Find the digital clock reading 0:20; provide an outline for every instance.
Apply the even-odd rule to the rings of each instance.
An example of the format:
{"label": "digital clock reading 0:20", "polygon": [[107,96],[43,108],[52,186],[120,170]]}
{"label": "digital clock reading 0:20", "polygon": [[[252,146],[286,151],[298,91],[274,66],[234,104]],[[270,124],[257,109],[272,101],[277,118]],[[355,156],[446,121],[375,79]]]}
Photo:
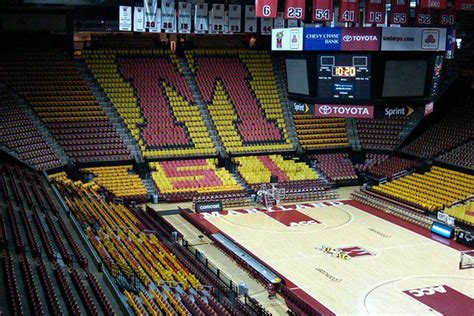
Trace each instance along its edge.
{"label": "digital clock reading 0:20", "polygon": [[356,67],[354,66],[333,66],[333,76],[342,77],[355,77],[356,75]]}

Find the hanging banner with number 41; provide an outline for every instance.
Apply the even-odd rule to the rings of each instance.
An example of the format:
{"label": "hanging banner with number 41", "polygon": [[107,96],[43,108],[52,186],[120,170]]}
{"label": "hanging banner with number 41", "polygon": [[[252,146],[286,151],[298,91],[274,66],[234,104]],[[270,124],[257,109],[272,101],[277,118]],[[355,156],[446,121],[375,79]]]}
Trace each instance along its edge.
{"label": "hanging banner with number 41", "polygon": [[338,21],[342,23],[345,22],[357,23],[358,21],[359,1],[357,0],[341,0],[340,5],[339,13],[339,17]]}

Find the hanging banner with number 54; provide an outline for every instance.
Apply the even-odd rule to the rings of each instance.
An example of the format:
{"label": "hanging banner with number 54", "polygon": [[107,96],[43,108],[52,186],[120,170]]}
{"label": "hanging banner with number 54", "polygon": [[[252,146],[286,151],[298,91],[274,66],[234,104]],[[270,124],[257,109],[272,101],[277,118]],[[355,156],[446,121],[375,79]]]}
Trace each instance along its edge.
{"label": "hanging banner with number 54", "polygon": [[275,18],[277,15],[277,11],[278,1],[276,0],[255,0],[256,17],[269,18]]}
{"label": "hanging banner with number 54", "polygon": [[359,1],[357,0],[341,0],[340,4],[339,15],[338,21],[343,23],[344,22],[348,22],[357,23],[358,21]]}
{"label": "hanging banner with number 54", "polygon": [[285,19],[297,19],[304,20],[305,16],[305,0],[286,0],[285,9]]}
{"label": "hanging banner with number 54", "polygon": [[333,0],[313,0],[313,15],[312,19],[315,21],[332,21],[333,17]]}
{"label": "hanging banner with number 54", "polygon": [[365,15],[365,23],[370,24],[384,24],[385,22],[385,0],[367,0],[366,2]]}

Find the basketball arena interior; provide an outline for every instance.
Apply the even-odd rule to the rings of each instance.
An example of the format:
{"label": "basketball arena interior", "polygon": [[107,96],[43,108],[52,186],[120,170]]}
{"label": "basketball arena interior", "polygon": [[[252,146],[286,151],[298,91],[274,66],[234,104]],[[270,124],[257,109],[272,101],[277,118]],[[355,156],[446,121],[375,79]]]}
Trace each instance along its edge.
{"label": "basketball arena interior", "polygon": [[370,315],[474,315],[474,4],[472,0],[143,0],[3,0],[0,9],[0,315]]}

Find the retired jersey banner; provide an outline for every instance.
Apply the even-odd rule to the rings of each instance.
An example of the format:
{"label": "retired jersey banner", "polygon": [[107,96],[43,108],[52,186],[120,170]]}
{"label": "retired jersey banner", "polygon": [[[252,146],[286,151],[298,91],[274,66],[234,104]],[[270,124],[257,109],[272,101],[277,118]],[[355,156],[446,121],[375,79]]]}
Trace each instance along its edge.
{"label": "retired jersey banner", "polygon": [[142,7],[134,7],[133,24],[133,28],[134,32],[145,32],[144,23],[144,8]]}
{"label": "retired jersey banner", "polygon": [[455,9],[458,10],[474,11],[474,0],[454,0],[455,5]]}
{"label": "retired jersey banner", "polygon": [[305,0],[286,0],[284,14],[285,12],[285,19],[299,19],[304,20],[305,16]]}
{"label": "retired jersey banner", "polygon": [[333,17],[333,0],[313,0],[313,14],[312,19],[319,22],[322,21],[332,21]]}
{"label": "retired jersey banner", "polygon": [[209,30],[208,29],[208,4],[206,3],[200,3],[195,5],[194,24],[194,32],[200,34],[204,33]]}
{"label": "retired jersey banner", "polygon": [[416,10],[416,24],[419,26],[430,26],[434,24],[433,13],[430,9],[424,9],[417,7]]}
{"label": "retired jersey banner", "polygon": [[456,20],[456,12],[454,8],[455,7],[448,7],[448,8],[439,12],[439,24],[443,26],[451,26],[455,24]]}
{"label": "retired jersey banner", "polygon": [[162,14],[162,29],[167,33],[175,33],[176,31],[176,20],[175,9],[175,5],[174,1],[170,1],[164,0],[162,2],[162,6],[161,10]]}
{"label": "retired jersey banner", "polygon": [[366,0],[365,13],[365,23],[370,24],[384,24],[385,22],[385,0]]}
{"label": "retired jersey banner", "polygon": [[229,5],[229,12],[228,10],[229,21],[228,26],[229,24],[229,30],[227,31],[234,33],[240,33],[241,31],[241,5]]}
{"label": "retired jersey banner", "polygon": [[151,32],[160,32],[161,30],[161,13],[159,8],[158,7],[158,0],[145,0],[144,2],[145,18],[145,28],[149,30]]}
{"label": "retired jersey banner", "polygon": [[178,32],[186,34],[191,32],[191,4],[186,2],[179,2],[178,5]]}
{"label": "retired jersey banner", "polygon": [[293,19],[288,19],[287,22],[287,27],[290,27],[288,28],[292,27],[292,28],[300,26],[299,25],[299,20]]}
{"label": "retired jersey banner", "polygon": [[260,31],[262,35],[271,35],[273,23],[273,20],[270,18],[261,18],[260,20],[260,24],[261,26]]}
{"label": "retired jersey banner", "polygon": [[285,28],[285,23],[284,14],[283,12],[279,12],[278,11],[277,16],[274,20],[274,28],[276,29]]}
{"label": "retired jersey banner", "polygon": [[212,9],[210,13],[210,17],[211,23],[210,22],[212,34],[213,33],[220,33],[224,31],[224,13],[225,15],[224,8],[224,4],[212,4]]}
{"label": "retired jersey banner", "polygon": [[255,6],[251,5],[246,5],[245,8],[245,27],[244,29],[246,33],[253,33],[257,32],[257,20],[255,14]]}
{"label": "retired jersey banner", "polygon": [[410,1],[408,0],[391,0],[391,9],[390,24],[405,25],[409,22],[409,11]]}
{"label": "retired jersey banner", "polygon": [[419,2],[418,6],[423,9],[446,9],[447,5],[447,0],[419,0]]}
{"label": "retired jersey banner", "polygon": [[356,23],[358,22],[358,18],[359,4],[358,0],[341,0],[340,4],[338,21],[341,22],[351,22]]}
{"label": "retired jersey banner", "polygon": [[275,18],[277,14],[277,10],[278,2],[277,0],[255,0],[255,7],[256,17],[269,18]]}
{"label": "retired jersey banner", "polygon": [[119,30],[122,31],[131,31],[132,29],[132,7],[130,6],[119,6]]}

